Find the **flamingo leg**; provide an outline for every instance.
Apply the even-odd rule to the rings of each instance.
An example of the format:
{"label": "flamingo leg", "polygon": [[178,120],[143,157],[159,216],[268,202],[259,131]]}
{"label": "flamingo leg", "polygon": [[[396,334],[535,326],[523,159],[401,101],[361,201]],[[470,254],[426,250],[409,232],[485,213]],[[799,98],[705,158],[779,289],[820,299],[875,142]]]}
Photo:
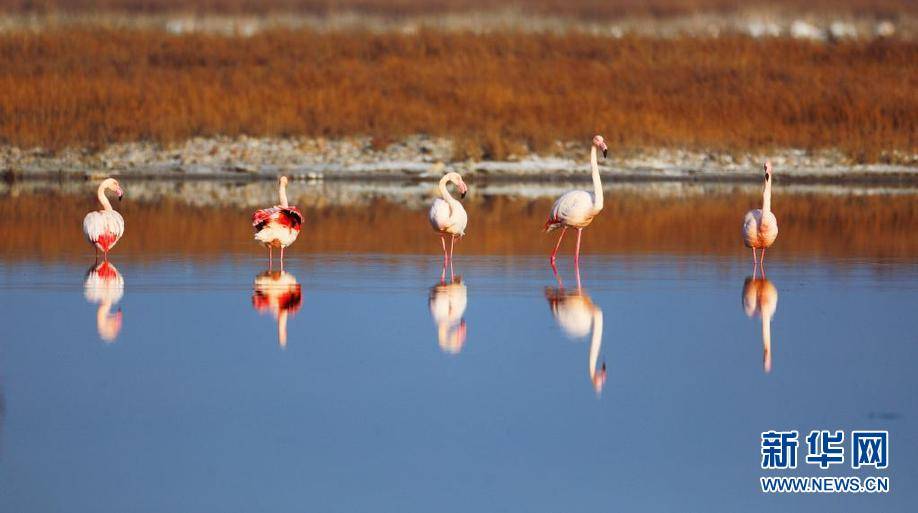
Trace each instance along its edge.
{"label": "flamingo leg", "polygon": [[452,237],[451,235],[451,242],[450,244],[449,259],[452,264],[453,253],[454,251],[454,245],[456,237],[454,234]]}
{"label": "flamingo leg", "polygon": [[268,246],[269,260],[269,271],[271,271],[273,266],[273,248],[270,246]]}
{"label": "flamingo leg", "polygon": [[280,262],[281,270],[283,273],[284,267],[284,248],[282,245],[280,248]]}
{"label": "flamingo leg", "polygon": [[764,261],[765,257],[765,249],[767,248],[762,248],[762,251],[760,261],[760,265],[762,277],[764,279],[766,278],[765,271]]}
{"label": "flamingo leg", "polygon": [[564,288],[562,279],[559,273],[554,261],[552,261],[551,264],[552,270],[558,284],[559,290],[563,290]]}
{"label": "flamingo leg", "polygon": [[99,252],[99,250],[97,246],[94,246],[95,252],[95,263],[98,264]]}
{"label": "flamingo leg", "polygon": [[443,249],[444,257],[444,269],[449,259],[448,253],[446,248],[445,239],[445,235],[441,235],[441,245]]}
{"label": "flamingo leg", "polygon": [[577,287],[577,291],[580,292],[582,288],[581,284],[581,280],[580,271],[579,265],[575,265],[575,274]]}
{"label": "flamingo leg", "polygon": [[753,270],[753,279],[755,279],[757,270],[758,263],[758,259],[756,253],[756,248],[752,246],[753,260],[754,265]]}
{"label": "flamingo leg", "polygon": [[561,244],[563,238],[565,234],[568,227],[564,226],[560,235],[557,243],[551,255],[550,260],[553,268],[555,266],[556,256]]}
{"label": "flamingo leg", "polygon": [[582,228],[577,228],[577,240],[575,252],[575,257],[574,261],[575,263],[575,267],[579,267],[579,263],[580,249],[582,232]]}

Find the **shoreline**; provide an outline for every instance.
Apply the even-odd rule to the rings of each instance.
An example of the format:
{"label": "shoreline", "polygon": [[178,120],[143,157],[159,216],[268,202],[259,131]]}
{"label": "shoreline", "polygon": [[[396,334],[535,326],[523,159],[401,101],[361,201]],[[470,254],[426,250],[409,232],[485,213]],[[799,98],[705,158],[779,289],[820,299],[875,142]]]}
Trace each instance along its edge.
{"label": "shoreline", "polygon": [[[242,137],[195,138],[179,144],[163,145],[156,143],[118,143],[99,151],[67,149],[54,154],[38,149],[25,150],[0,145],[0,175],[8,181],[36,179],[91,179],[108,175],[138,179],[201,180],[224,179],[252,181],[270,179],[284,173],[293,179],[324,181],[432,181],[447,171],[456,171],[470,178],[493,182],[514,181],[545,182],[574,179],[589,172],[587,150],[576,143],[556,143],[554,151],[546,155],[534,154],[512,155],[506,160],[453,160],[453,142],[446,138],[416,136],[376,149],[370,137],[354,137],[331,140],[322,138],[254,138]],[[599,164],[603,180],[629,182],[680,181],[719,182],[748,182],[760,180],[762,162],[769,158],[776,168],[776,181],[788,183],[887,183],[918,184],[918,155],[897,154],[895,159],[908,164],[854,164],[839,151],[783,149],[766,152],[737,152],[695,151],[660,149],[614,152]]]}

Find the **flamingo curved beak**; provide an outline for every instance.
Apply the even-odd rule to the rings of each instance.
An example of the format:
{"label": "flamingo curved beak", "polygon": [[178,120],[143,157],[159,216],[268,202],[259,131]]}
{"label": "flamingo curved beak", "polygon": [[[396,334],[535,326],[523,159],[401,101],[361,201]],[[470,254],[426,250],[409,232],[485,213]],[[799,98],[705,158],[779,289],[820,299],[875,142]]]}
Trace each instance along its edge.
{"label": "flamingo curved beak", "polygon": [[468,188],[464,182],[463,182],[459,184],[459,189],[460,195],[463,199],[465,197],[468,191]]}
{"label": "flamingo curved beak", "polygon": [[116,188],[116,193],[119,201],[121,201],[124,193],[123,194],[123,190],[119,187]]}

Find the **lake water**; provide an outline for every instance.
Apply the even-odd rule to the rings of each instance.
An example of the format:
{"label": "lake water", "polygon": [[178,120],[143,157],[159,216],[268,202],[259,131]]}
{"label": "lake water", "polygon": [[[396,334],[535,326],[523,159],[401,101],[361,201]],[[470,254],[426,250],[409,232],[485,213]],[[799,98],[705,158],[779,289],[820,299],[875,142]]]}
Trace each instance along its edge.
{"label": "lake water", "polygon": [[[472,220],[467,239],[457,245],[453,279],[442,280],[438,241],[425,222],[426,190],[351,189],[346,185],[325,185],[300,197],[309,228],[289,251],[284,272],[266,272],[263,251],[250,240],[248,213],[253,205],[270,204],[270,184],[168,184],[126,182],[126,235],[107,266],[96,267],[79,230],[82,213],[94,207],[90,185],[32,184],[0,190],[0,233],[6,242],[0,254],[0,510],[21,512],[478,511],[798,511],[831,510],[910,511],[918,500],[918,373],[918,308],[917,193],[912,190],[811,188],[775,190],[775,208],[782,232],[766,260],[768,281],[751,281],[751,256],[738,238],[742,214],[756,202],[757,187],[615,186],[607,192],[607,211],[585,232],[578,290],[569,237],[558,263],[563,289],[547,263],[556,235],[538,232],[555,190],[550,187],[514,197],[484,189],[466,203]],[[801,460],[796,471],[761,470],[760,434],[771,429],[889,430],[889,468],[852,470],[848,461],[824,471]],[[890,494],[769,496],[760,491],[759,476],[889,476]]]}

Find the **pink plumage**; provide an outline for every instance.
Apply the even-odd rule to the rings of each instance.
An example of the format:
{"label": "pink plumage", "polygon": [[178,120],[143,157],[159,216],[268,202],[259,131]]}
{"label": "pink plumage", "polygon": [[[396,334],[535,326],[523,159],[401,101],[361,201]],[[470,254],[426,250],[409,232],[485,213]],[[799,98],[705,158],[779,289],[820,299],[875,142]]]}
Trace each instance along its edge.
{"label": "pink plumage", "polygon": [[283,269],[283,263],[284,249],[292,244],[298,236],[305,219],[302,213],[294,206],[288,204],[286,193],[287,178],[282,176],[279,180],[278,194],[279,198],[279,205],[255,211],[252,217],[252,224],[255,233],[254,239],[268,249],[269,270],[273,262],[272,248],[280,248],[281,269]]}

